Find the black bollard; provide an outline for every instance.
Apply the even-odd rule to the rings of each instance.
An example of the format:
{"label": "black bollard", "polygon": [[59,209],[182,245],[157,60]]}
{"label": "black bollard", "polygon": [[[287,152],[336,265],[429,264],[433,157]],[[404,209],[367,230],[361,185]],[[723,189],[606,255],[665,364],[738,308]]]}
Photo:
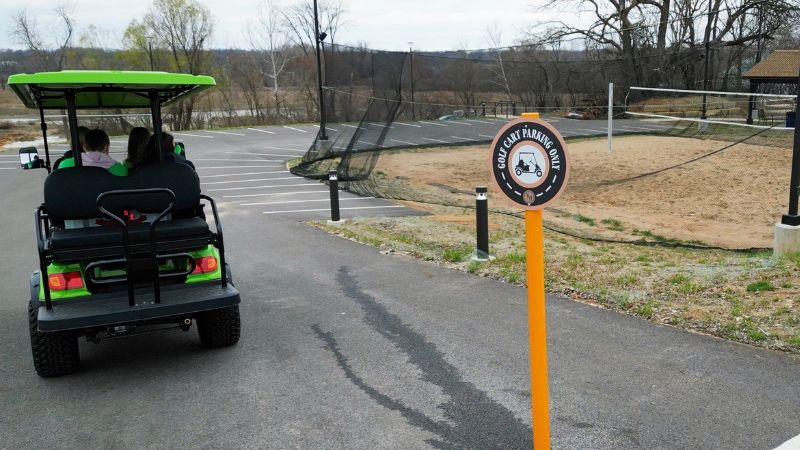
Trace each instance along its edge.
{"label": "black bollard", "polygon": [[331,211],[331,221],[336,222],[340,221],[340,212],[338,190],[338,178],[337,171],[333,170],[328,172],[328,176],[330,189]]}
{"label": "black bollard", "polygon": [[488,216],[488,209],[487,186],[478,186],[476,189],[476,216],[477,242],[476,259],[481,260],[485,260],[489,258]]}

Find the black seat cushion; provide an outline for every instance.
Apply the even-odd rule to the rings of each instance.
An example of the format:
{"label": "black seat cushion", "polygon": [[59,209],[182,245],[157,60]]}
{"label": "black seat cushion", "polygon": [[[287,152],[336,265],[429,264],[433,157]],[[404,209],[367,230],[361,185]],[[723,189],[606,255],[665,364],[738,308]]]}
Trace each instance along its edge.
{"label": "black seat cushion", "polygon": [[[51,220],[58,221],[69,219],[89,219],[103,217],[97,206],[97,197],[104,192],[119,190],[130,190],[160,188],[169,189],[175,194],[176,199],[173,211],[173,217],[191,217],[200,205],[200,184],[196,172],[187,165],[173,162],[148,165],[141,168],[127,178],[113,175],[105,169],[97,167],[77,167],[54,170],[46,179],[44,185],[44,203]],[[170,199],[164,194],[132,194],[124,196],[108,198],[104,206],[111,211],[117,213],[125,209],[133,209],[143,213],[157,213],[167,208]]]}
{"label": "black seat cushion", "polygon": [[[98,247],[123,244],[123,237],[122,228],[116,225],[52,230],[50,245],[53,251],[75,248]],[[203,219],[195,217],[188,219],[180,219],[160,222],[156,227],[156,240],[160,242],[165,241],[208,237],[210,233],[207,223]],[[127,225],[131,244],[149,242],[149,224],[145,223]]]}

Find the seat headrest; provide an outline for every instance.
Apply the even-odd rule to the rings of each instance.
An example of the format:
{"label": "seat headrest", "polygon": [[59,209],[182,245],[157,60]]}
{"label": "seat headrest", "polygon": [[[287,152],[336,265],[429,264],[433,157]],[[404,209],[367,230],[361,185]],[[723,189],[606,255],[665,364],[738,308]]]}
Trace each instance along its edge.
{"label": "seat headrest", "polygon": [[[96,204],[97,198],[101,193],[116,190],[129,190],[155,188],[164,188],[172,190],[176,197],[175,211],[194,209],[200,202],[200,191],[199,178],[193,169],[185,164],[175,163],[160,163],[144,166],[126,178],[115,176],[105,169],[97,167],[74,167],[55,170],[44,181],[44,203],[49,215],[55,220],[74,219],[88,219],[102,216]],[[124,209],[133,209],[145,213],[154,213],[165,209],[169,203],[169,199],[164,195],[150,194],[152,195],[133,195],[110,198],[105,201],[106,208],[115,213]]]}

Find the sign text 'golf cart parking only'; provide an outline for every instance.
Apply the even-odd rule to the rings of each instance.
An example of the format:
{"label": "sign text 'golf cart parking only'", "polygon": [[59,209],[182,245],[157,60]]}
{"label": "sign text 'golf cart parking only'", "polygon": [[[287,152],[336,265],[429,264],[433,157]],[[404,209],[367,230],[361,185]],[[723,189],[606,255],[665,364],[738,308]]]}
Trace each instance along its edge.
{"label": "sign text 'golf cart parking only'", "polygon": [[492,173],[495,181],[502,192],[515,204],[526,208],[539,209],[557,198],[562,192],[568,178],[568,167],[566,163],[565,146],[563,140],[556,130],[543,122],[526,120],[518,120],[510,123],[500,130],[492,145]]}
{"label": "sign text 'golf cart parking only'", "polygon": [[529,348],[531,371],[531,388],[533,431],[533,446],[538,450],[550,448],[549,414],[549,393],[547,359],[544,274],[544,253],[542,209],[563,194],[569,175],[569,158],[563,138],[555,129],[545,122],[538,120],[538,113],[531,113],[509,123],[500,130],[493,140],[490,166],[493,180],[497,186],[514,205],[525,209],[526,249],[526,264],[528,295]]}

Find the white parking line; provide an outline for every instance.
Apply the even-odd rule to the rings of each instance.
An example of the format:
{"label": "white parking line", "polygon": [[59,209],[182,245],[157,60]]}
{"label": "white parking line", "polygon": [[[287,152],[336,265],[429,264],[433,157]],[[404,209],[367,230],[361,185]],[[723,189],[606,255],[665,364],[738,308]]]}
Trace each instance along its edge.
{"label": "white parking line", "polygon": [[[297,184],[273,185],[260,186],[246,187],[224,188],[214,189],[208,190],[208,192],[227,191],[239,190],[258,189],[283,188],[282,187],[308,186],[319,186],[319,183],[301,183]],[[301,181],[303,179],[298,177]]]}
{"label": "white parking line", "polygon": [[373,143],[365,141],[359,140],[356,142],[364,144],[371,146],[374,146],[380,148],[381,148],[384,146]]}
{"label": "white parking line", "polygon": [[[367,123],[370,125],[371,125],[383,128],[387,127],[387,124]],[[395,127],[389,126],[388,127],[388,128],[392,129]]]}
{"label": "white parking line", "polygon": [[[297,203],[316,202],[329,202],[330,200],[328,197],[323,199],[297,200],[293,200],[274,202],[267,202],[245,203],[241,203],[240,206],[259,206],[266,205],[289,204]],[[339,201],[356,201],[361,200],[374,199],[374,197],[355,197],[353,198],[340,198]]]}
{"label": "white parking line", "polygon": [[606,132],[605,130],[586,129],[578,129],[578,131],[582,131],[587,132],[593,134],[600,134]]}
{"label": "white parking line", "polygon": [[450,143],[450,142],[442,140],[430,138],[422,137],[422,139],[431,141],[435,142],[446,143]]}
{"label": "white parking line", "polygon": [[482,134],[480,134],[477,136],[491,139],[494,139],[495,136],[486,135]]}
{"label": "white parking line", "polygon": [[173,135],[180,136],[194,137],[207,138],[214,139],[214,136],[202,135],[195,134],[183,133],[173,132]]}
{"label": "white parking line", "polygon": [[230,169],[253,168],[268,168],[283,167],[283,164],[272,164],[270,165],[233,165],[225,166],[197,167],[198,170],[203,169]]}
{"label": "white parking line", "polygon": [[471,122],[474,122],[488,124],[493,124],[492,122],[480,120],[472,119],[464,119]]}
{"label": "white parking line", "polygon": [[226,150],[225,154],[247,155],[253,155],[251,156],[261,155],[260,153],[246,152],[227,151]]}
{"label": "white parking line", "polygon": [[192,158],[191,161],[218,161],[241,162],[283,162],[283,160],[256,159],[244,159],[222,158]]}
{"label": "white parking line", "polygon": [[269,197],[285,195],[294,195],[309,194],[328,193],[330,190],[318,190],[316,191],[296,191],[276,193],[245,194],[235,195],[223,195],[224,198],[236,198],[259,197]]}
{"label": "white parking line", "polygon": [[277,171],[255,172],[237,173],[227,174],[205,175],[204,174],[203,178],[209,178],[226,177],[234,176],[257,175],[270,174],[291,173],[287,170],[283,170],[281,171]]}
{"label": "white parking line", "polygon": [[288,126],[283,126],[283,128],[285,128],[296,131],[305,133],[308,131],[300,129]]}
{"label": "white parking line", "polygon": [[287,148],[281,147],[265,146],[264,149],[273,150],[278,150],[293,151],[305,153],[308,149],[303,149]]}
{"label": "white parking line", "polygon": [[[326,124],[326,130],[335,132],[339,132],[339,130],[332,128]],[[320,128],[320,126],[315,124],[310,125],[313,126],[317,128]]]}
{"label": "white parking line", "polygon": [[623,129],[627,129],[637,131],[635,130],[644,131],[659,131],[663,128],[657,128],[641,127],[625,125],[619,126],[619,128]]}
{"label": "white parking line", "polygon": [[[330,211],[330,208],[324,208],[322,209],[315,209],[295,210],[275,211],[271,211],[263,212],[263,214],[271,214],[292,213],[309,212],[313,212]],[[403,208],[403,206],[389,205],[387,206],[380,206],[358,207],[340,208],[340,210],[352,210],[375,209]]]}
{"label": "white parking line", "polygon": [[242,136],[242,137],[246,136],[245,134],[228,132],[218,131],[206,130],[207,133],[212,133],[225,135]]}
{"label": "white parking line", "polygon": [[275,132],[261,129],[253,128],[247,128],[248,130],[260,132],[271,134],[275,134]]}
{"label": "white parking line", "polygon": [[0,170],[16,170],[16,168],[8,168],[2,167],[4,168],[0,168]]}
{"label": "white parking line", "polygon": [[419,145],[414,143],[400,140],[394,139],[389,139],[392,141],[404,144],[411,145],[415,145],[413,146]]}
{"label": "white parking line", "polygon": [[295,176],[290,177],[286,177],[264,178],[255,179],[239,180],[221,181],[215,182],[202,182],[203,185],[212,185],[223,184],[240,183],[251,182],[272,181],[276,180],[299,179],[303,179]]}
{"label": "white parking line", "polygon": [[339,124],[342,126],[357,129],[363,129],[362,127],[358,126],[351,125],[347,124]]}
{"label": "white parking line", "polygon": [[474,141],[474,139],[461,137],[457,136],[450,136],[451,138],[464,140],[467,141]]}
{"label": "white parking line", "polygon": [[449,123],[459,124],[461,125],[468,126],[472,126],[472,124],[458,121],[450,121]]}
{"label": "white parking line", "polygon": [[410,124],[399,122],[393,122],[394,124],[399,125],[408,126],[412,127],[421,128],[421,126],[419,125],[414,124]]}
{"label": "white parking line", "polygon": [[420,120],[419,123],[421,123],[433,125],[438,126],[445,127],[448,125],[433,122],[423,121]]}

